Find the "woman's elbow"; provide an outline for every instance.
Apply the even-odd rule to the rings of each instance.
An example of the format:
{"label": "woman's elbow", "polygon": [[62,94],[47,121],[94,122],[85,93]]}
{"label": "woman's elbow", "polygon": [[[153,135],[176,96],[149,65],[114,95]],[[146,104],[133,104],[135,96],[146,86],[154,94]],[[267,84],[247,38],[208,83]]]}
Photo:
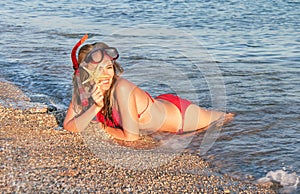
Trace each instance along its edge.
{"label": "woman's elbow", "polygon": [[136,134],[125,134],[124,137],[125,137],[124,140],[127,141],[136,141],[140,139],[140,136]]}
{"label": "woman's elbow", "polygon": [[69,121],[68,121],[65,119],[63,123],[63,127],[64,129],[69,131]]}
{"label": "woman's elbow", "polygon": [[77,131],[76,127],[72,126],[72,124],[68,121],[65,120],[63,124],[63,127],[64,129],[73,133],[78,133],[78,129]]}

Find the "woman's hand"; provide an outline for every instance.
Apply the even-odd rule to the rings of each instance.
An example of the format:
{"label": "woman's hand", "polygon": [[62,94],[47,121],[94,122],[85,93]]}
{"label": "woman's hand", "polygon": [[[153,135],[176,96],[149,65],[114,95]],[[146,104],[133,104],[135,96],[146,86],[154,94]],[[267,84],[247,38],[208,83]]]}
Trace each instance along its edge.
{"label": "woman's hand", "polygon": [[102,108],[104,105],[103,99],[104,99],[103,95],[103,91],[101,90],[100,85],[96,84],[95,84],[92,89],[91,94],[92,97],[95,103],[96,106],[97,104],[97,106]]}

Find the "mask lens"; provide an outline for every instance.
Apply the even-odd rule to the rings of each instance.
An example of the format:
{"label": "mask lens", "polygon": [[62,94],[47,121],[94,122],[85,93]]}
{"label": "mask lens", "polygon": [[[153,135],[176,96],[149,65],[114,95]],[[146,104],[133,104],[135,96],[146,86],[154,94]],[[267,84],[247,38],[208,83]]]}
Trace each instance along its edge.
{"label": "mask lens", "polygon": [[116,48],[110,47],[111,48],[106,48],[104,49],[106,54],[110,57],[112,58],[110,59],[116,60],[119,56],[118,52]]}
{"label": "mask lens", "polygon": [[98,50],[93,51],[88,55],[86,60],[84,61],[87,63],[100,63],[103,59],[103,54],[102,50],[98,49]]}

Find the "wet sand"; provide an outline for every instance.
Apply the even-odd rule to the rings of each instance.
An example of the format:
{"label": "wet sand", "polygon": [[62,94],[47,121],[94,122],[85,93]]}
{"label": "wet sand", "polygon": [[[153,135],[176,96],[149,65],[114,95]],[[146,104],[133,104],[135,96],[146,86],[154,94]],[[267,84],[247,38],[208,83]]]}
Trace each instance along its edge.
{"label": "wet sand", "polygon": [[[276,193],[267,185],[263,186],[243,182],[221,174],[212,170],[209,163],[197,156],[186,153],[176,154],[168,163],[153,168],[149,168],[142,170],[135,170],[128,168],[123,168],[119,166],[102,159],[90,149],[90,145],[87,144],[82,135],[73,134],[64,130],[59,127],[63,119],[63,114],[52,110],[46,105],[31,103],[29,98],[24,95],[18,88],[11,84],[4,82],[0,82],[0,153],[1,157],[0,170],[0,187],[2,192],[7,193],[17,192],[20,193],[35,193],[40,192],[53,193],[89,193],[87,192],[98,193]],[[171,153],[160,153],[168,155]]]}

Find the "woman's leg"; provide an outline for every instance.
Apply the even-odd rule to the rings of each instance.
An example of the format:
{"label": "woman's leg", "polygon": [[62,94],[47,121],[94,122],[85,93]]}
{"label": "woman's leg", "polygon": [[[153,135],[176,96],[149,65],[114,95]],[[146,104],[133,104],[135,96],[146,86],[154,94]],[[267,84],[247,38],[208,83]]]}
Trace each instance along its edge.
{"label": "woman's leg", "polygon": [[193,131],[207,127],[209,125],[215,121],[220,120],[220,122],[226,122],[231,121],[234,115],[230,113],[225,114],[227,113],[217,111],[209,110],[204,109],[194,104],[192,104],[187,107],[184,117],[183,130],[184,132]]}

